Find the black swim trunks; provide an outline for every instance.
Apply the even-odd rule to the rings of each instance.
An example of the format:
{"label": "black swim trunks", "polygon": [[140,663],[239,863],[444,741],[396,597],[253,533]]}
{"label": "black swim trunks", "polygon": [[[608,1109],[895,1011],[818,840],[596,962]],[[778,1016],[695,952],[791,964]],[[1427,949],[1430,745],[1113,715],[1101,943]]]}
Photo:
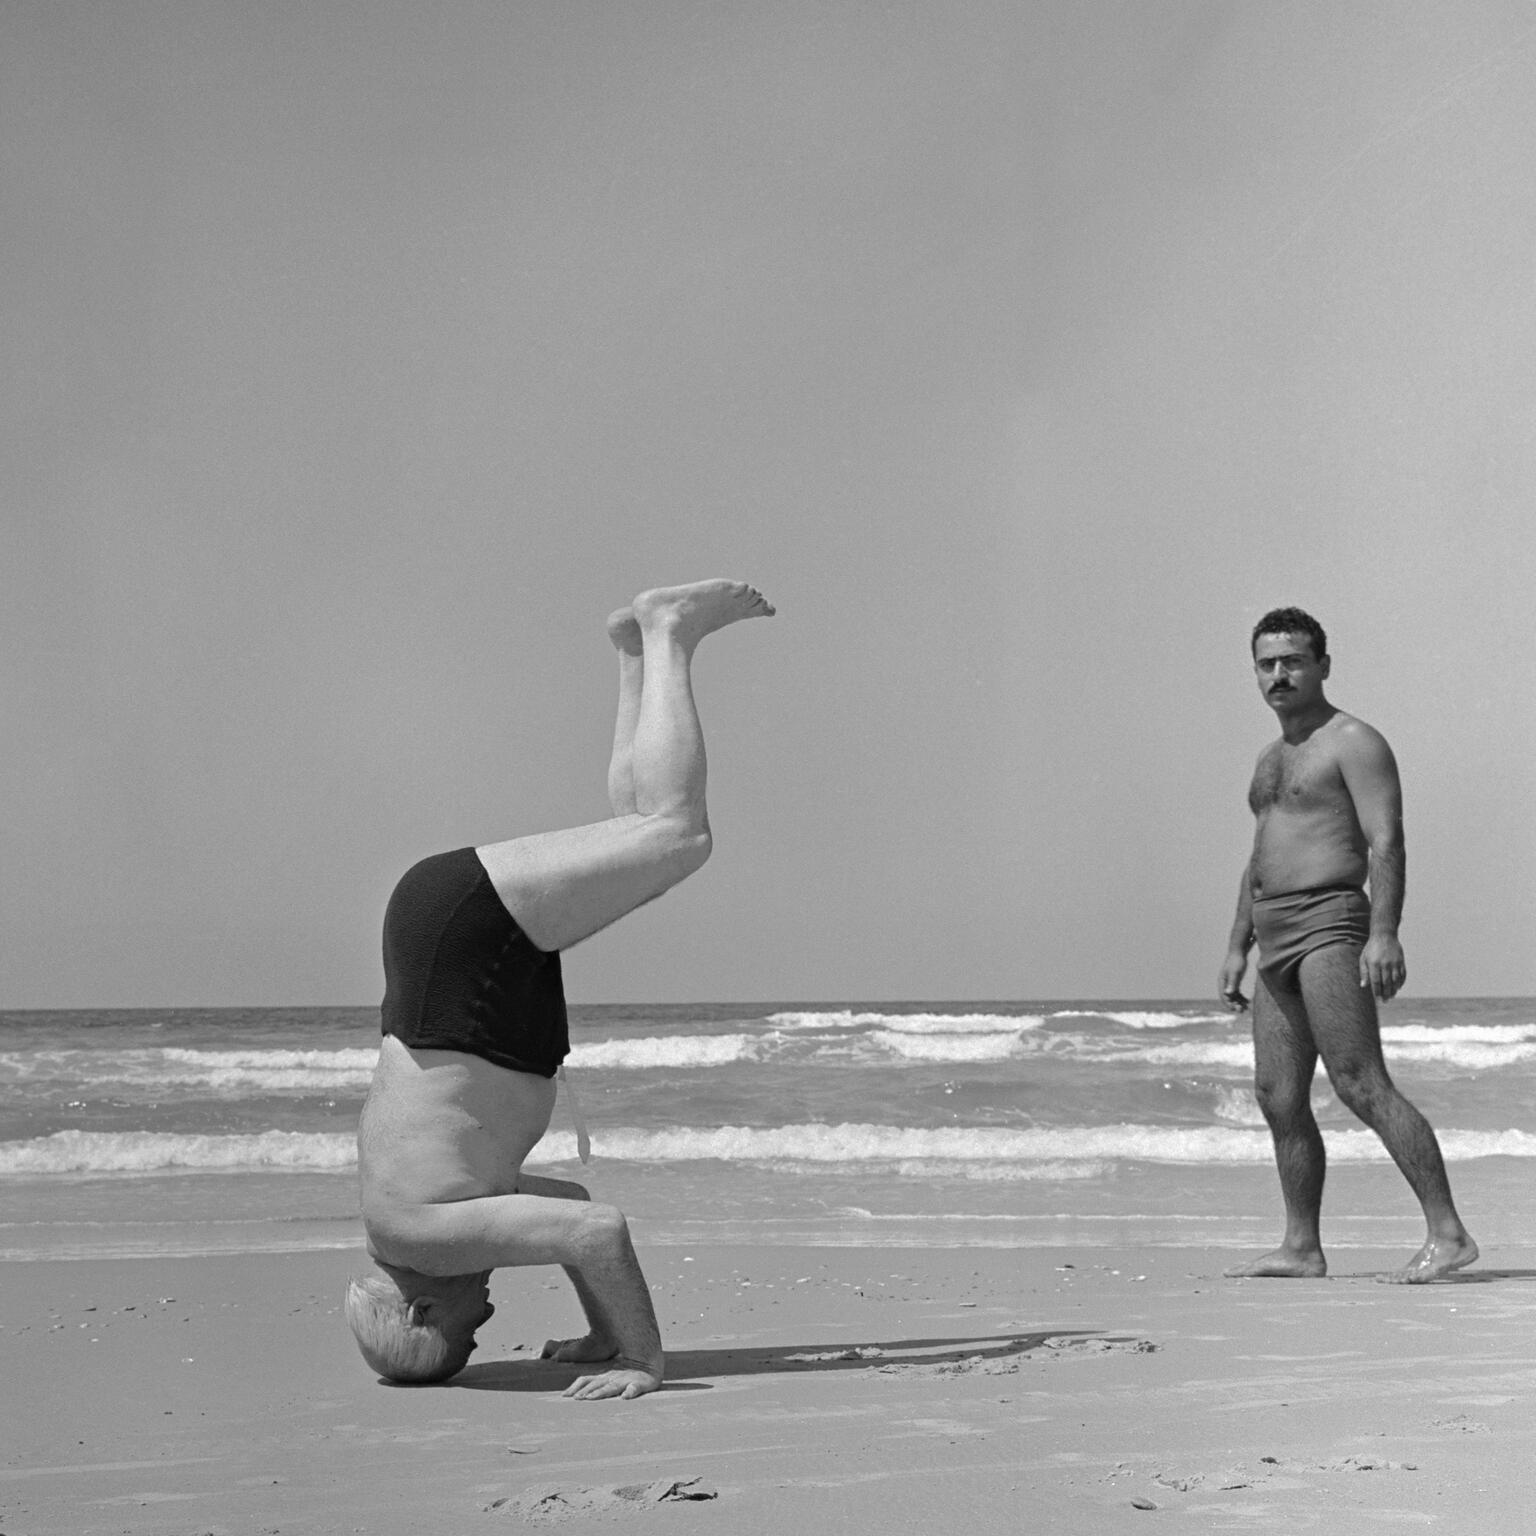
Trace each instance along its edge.
{"label": "black swim trunks", "polygon": [[427,857],[405,872],[391,896],[384,919],[383,946],[386,991],[382,1006],[382,1032],[414,1048],[462,1051],[514,1070],[553,1077],[570,1048],[559,952],[539,951],[507,911],[472,847]]}
{"label": "black swim trunks", "polygon": [[1299,968],[1304,957],[1320,949],[1341,943],[1360,951],[1370,936],[1370,902],[1362,889],[1352,886],[1331,886],[1254,899],[1252,907],[1252,920],[1259,950],[1259,973],[1272,989],[1294,992],[1299,989]]}

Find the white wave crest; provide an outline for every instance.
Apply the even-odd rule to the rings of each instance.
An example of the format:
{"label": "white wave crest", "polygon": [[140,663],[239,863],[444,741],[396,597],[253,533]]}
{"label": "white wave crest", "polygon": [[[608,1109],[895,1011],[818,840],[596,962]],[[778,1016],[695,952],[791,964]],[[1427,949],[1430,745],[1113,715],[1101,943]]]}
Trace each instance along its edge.
{"label": "white wave crest", "polygon": [[1103,1018],[1136,1029],[1168,1029],[1202,1023],[1227,1022],[1231,1017],[1229,1013],[1206,1012],[1199,1013],[1073,1010],[1064,1010],[1051,1014],[1051,1018]]}
{"label": "white wave crest", "polygon": [[[1268,1131],[1231,1128],[1125,1124],[1098,1127],[1076,1126],[1011,1129],[988,1127],[915,1128],[846,1122],[838,1125],[804,1124],[770,1128],[732,1127],[655,1131],[619,1128],[594,1132],[594,1150],[599,1156],[641,1162],[721,1160],[752,1163],[891,1164],[905,1159],[990,1164],[1105,1161],[1142,1161],[1184,1163],[1265,1163],[1273,1157]],[[1484,1132],[1450,1130],[1438,1133],[1443,1152],[1452,1160],[1491,1156],[1536,1157],[1536,1134],[1515,1130]],[[1327,1130],[1324,1137],[1331,1159],[1350,1162],[1383,1162],[1388,1156],[1375,1134],[1365,1130]],[[561,1132],[545,1137],[534,1154],[541,1160],[562,1161],[575,1157],[574,1136]]]}
{"label": "white wave crest", "polygon": [[[595,1132],[594,1149],[600,1158],[663,1163],[717,1160],[751,1164],[760,1168],[817,1166],[830,1173],[857,1163],[870,1173],[947,1169],[957,1176],[995,1180],[1084,1176],[1043,1170],[1124,1161],[1187,1163],[1265,1163],[1272,1157],[1270,1137],[1260,1130],[1132,1124],[1011,1129],[991,1127],[915,1128],[859,1123],[650,1131],[619,1127]],[[237,1135],[63,1131],[26,1141],[0,1143],[0,1175],[141,1174],[182,1170],[300,1172],[349,1170],[355,1164],[355,1142],[351,1134],[274,1131]],[[1438,1133],[1443,1152],[1451,1161],[1491,1156],[1536,1157],[1536,1134],[1519,1131],[1451,1131]],[[1376,1136],[1364,1130],[1324,1131],[1330,1157],[1336,1161],[1380,1162],[1387,1156]],[[573,1133],[546,1134],[530,1161],[572,1161],[577,1157]]]}
{"label": "white wave crest", "polygon": [[738,1034],[723,1036],[667,1036],[579,1043],[573,1046],[566,1062],[572,1067],[637,1069],[657,1067],[709,1067],[759,1059],[771,1041]]}
{"label": "white wave crest", "polygon": [[1006,1030],[1016,1032],[1040,1027],[1044,1020],[1038,1015],[851,1012],[853,1011],[785,1012],[770,1015],[766,1022],[784,1031],[874,1029],[894,1032],[920,1034],[998,1033]]}
{"label": "white wave crest", "polygon": [[0,1174],[97,1173],[144,1173],[177,1170],[230,1171],[248,1169],[279,1171],[324,1171],[346,1169],[356,1163],[355,1137],[346,1134],[270,1131],[241,1135],[204,1135],[161,1133],[118,1133],[69,1130],[21,1142],[0,1143]]}
{"label": "white wave crest", "polygon": [[1442,1027],[1423,1025],[1383,1025],[1382,1039],[1410,1043],[1432,1043],[1512,1044],[1536,1040],[1536,1024],[1517,1025],[1458,1025]]}
{"label": "white wave crest", "polygon": [[0,1081],[44,1082],[54,1080],[100,1084],[142,1084],[157,1087],[202,1087],[219,1091],[310,1092],[366,1087],[378,1055],[377,1048],[328,1051],[281,1050],[263,1051],[208,1051],[180,1048],[103,1051],[72,1049],[31,1053],[0,1053]]}
{"label": "white wave crest", "polygon": [[1536,1044],[1485,1044],[1458,1042],[1436,1043],[1406,1043],[1388,1040],[1386,1054],[1390,1062],[1438,1062],[1471,1070],[1484,1070],[1509,1066],[1519,1062],[1536,1060]]}
{"label": "white wave crest", "polygon": [[911,1060],[951,1062],[979,1062],[1004,1060],[1019,1053],[1019,1037],[1016,1032],[935,1036],[903,1034],[877,1029],[868,1037],[871,1041],[902,1058]]}
{"label": "white wave crest", "polygon": [[1079,1181],[1105,1177],[1112,1165],[1102,1161],[1019,1163],[956,1163],[918,1159],[904,1159],[895,1164],[893,1171],[900,1177],[923,1179],[954,1175],[958,1166],[961,1176],[970,1181],[1011,1183],[1016,1182]]}
{"label": "white wave crest", "polygon": [[1037,1048],[1046,1054],[1069,1057],[1077,1056],[1087,1061],[1111,1063],[1136,1063],[1159,1066],[1208,1067],[1237,1067],[1251,1071],[1253,1066],[1253,1046],[1247,1038],[1139,1045],[1080,1036],[1053,1036],[1036,1041],[1028,1036],[1021,1041],[1021,1051],[1027,1053]]}

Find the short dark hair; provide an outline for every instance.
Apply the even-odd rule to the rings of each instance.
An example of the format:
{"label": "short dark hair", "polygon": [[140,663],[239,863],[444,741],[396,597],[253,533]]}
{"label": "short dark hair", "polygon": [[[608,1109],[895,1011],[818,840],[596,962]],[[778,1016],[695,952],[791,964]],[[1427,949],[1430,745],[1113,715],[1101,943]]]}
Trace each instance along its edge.
{"label": "short dark hair", "polygon": [[1324,629],[1317,620],[1299,607],[1289,606],[1269,610],[1253,628],[1250,644],[1251,653],[1256,653],[1257,640],[1263,635],[1302,633],[1311,641],[1315,660],[1322,660],[1327,654],[1327,639]]}

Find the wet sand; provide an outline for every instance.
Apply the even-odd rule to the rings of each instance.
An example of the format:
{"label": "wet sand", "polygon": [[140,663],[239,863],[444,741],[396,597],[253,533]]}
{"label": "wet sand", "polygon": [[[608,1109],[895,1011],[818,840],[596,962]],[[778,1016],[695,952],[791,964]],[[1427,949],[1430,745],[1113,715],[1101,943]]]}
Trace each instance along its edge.
{"label": "wet sand", "polygon": [[1231,1249],[647,1248],[640,1244],[670,1354],[666,1389],[636,1403],[574,1403],[558,1395],[575,1370],[534,1360],[545,1337],[575,1332],[579,1316],[562,1278],[549,1271],[497,1272],[491,1292],[498,1309],[472,1365],[452,1383],[430,1388],[388,1388],[363,1367],[338,1312],[348,1252],[4,1264],[0,1531],[33,1536],[372,1533],[387,1536],[564,1525],[645,1532],[926,1531],[1094,1533],[1157,1528],[1353,1532],[1363,1527],[1507,1533],[1526,1529],[1526,1471],[1536,1450],[1536,1249],[1494,1250],[1474,1269],[1428,1288],[1381,1286],[1371,1277],[1403,1260],[1401,1250],[1338,1249],[1326,1282],[1223,1281]]}

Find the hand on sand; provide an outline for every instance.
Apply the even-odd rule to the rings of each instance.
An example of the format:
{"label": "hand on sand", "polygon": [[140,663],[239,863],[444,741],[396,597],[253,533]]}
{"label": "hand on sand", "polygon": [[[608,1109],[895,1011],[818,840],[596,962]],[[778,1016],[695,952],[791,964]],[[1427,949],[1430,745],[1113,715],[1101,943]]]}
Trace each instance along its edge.
{"label": "hand on sand", "polygon": [[618,1363],[614,1368],[599,1374],[579,1377],[561,1394],[568,1398],[587,1400],[614,1398],[629,1400],[656,1391],[661,1387],[663,1378],[660,1369],[653,1370],[642,1363],[618,1357]]}
{"label": "hand on sand", "polygon": [[1325,1278],[1328,1264],[1321,1250],[1297,1251],[1281,1248],[1257,1259],[1225,1269],[1222,1274],[1229,1278],[1285,1278],[1300,1279]]}
{"label": "hand on sand", "polygon": [[564,1340],[552,1339],[546,1341],[539,1357],[566,1363],[597,1363],[614,1359],[619,1353],[619,1346],[613,1341],[590,1333],[580,1338]]}
{"label": "hand on sand", "polygon": [[1479,1256],[1479,1248],[1467,1234],[1460,1240],[1429,1239],[1403,1269],[1377,1277],[1383,1284],[1426,1284],[1472,1264]]}

